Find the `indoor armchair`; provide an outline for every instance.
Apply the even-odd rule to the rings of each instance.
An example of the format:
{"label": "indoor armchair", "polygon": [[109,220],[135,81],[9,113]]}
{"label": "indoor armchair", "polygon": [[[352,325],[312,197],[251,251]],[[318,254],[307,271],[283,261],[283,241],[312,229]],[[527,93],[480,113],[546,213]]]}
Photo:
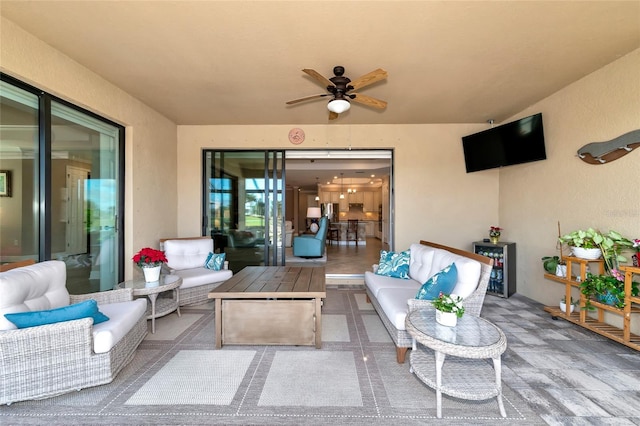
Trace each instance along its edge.
{"label": "indoor armchair", "polygon": [[299,257],[320,257],[324,256],[325,250],[325,243],[327,232],[328,222],[326,217],[322,217],[320,220],[320,225],[317,234],[307,234],[295,237],[293,240],[293,255]]}

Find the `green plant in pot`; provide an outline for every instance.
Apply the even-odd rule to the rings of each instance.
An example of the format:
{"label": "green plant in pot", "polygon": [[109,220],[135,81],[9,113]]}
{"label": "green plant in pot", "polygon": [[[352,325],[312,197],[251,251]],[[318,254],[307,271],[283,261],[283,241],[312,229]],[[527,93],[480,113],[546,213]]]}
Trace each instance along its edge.
{"label": "green plant in pot", "polygon": [[[580,290],[582,294],[586,296],[585,308],[591,310],[595,309],[591,304],[591,299],[595,298],[604,303],[612,305],[620,309],[625,307],[624,276],[616,270],[612,276],[607,274],[599,275],[587,273],[587,277],[580,285]],[[639,293],[639,284],[636,282],[632,282],[632,288],[631,295],[636,297]]]}
{"label": "green plant in pot", "polygon": [[602,234],[594,229],[590,228],[586,230],[577,230],[559,237],[560,242],[568,245],[572,247],[585,248],[598,248],[597,240],[602,239]]}
{"label": "green plant in pot", "polygon": [[565,262],[561,260],[559,256],[546,256],[542,258],[543,266],[544,270],[550,274],[558,274],[558,266],[565,265]]}
{"label": "green plant in pot", "polygon": [[[559,241],[568,245],[573,248],[584,249],[592,249],[600,252],[592,255],[585,255],[584,258],[591,259],[598,259],[601,255],[604,259],[608,271],[616,269],[618,262],[627,262],[626,258],[620,255],[620,251],[626,248],[632,248],[633,242],[613,230],[606,234],[589,227],[587,230],[577,230],[565,235],[559,237]],[[575,256],[579,256],[574,249],[573,251]]]}
{"label": "green plant in pot", "polygon": [[587,230],[577,230],[559,237],[559,241],[570,246],[574,256],[589,259],[598,259],[601,255],[601,251],[598,244],[602,241],[604,235],[592,228],[588,228]]}

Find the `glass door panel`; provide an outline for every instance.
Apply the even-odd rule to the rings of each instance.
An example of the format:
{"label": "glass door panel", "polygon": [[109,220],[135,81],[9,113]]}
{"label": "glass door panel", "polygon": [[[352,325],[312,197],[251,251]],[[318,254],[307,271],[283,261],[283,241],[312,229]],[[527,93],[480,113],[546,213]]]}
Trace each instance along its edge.
{"label": "glass door panel", "polygon": [[38,260],[40,248],[39,241],[39,229],[40,205],[38,156],[39,158],[38,127],[39,101],[37,96],[0,80],[0,263],[8,263],[28,259]]}
{"label": "glass door panel", "polygon": [[224,252],[232,270],[237,272],[247,266],[275,265],[279,262],[276,248],[281,246],[279,234],[284,225],[281,217],[273,213],[281,211],[282,183],[282,153],[267,151],[204,151],[204,205],[203,235],[211,235],[214,240],[214,251]]}
{"label": "glass door panel", "polygon": [[52,199],[51,248],[52,258],[65,261],[67,268],[67,286],[72,295],[112,289],[118,281],[118,213],[119,209],[118,170],[118,151],[119,129],[76,110],[54,101],[51,104],[52,115],[51,170]]}

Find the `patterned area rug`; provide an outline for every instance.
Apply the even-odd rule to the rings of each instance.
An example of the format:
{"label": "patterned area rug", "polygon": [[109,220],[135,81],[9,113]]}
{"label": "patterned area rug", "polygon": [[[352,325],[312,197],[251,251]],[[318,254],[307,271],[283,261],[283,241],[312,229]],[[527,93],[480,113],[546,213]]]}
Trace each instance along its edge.
{"label": "patterned area rug", "polygon": [[323,348],[287,346],[226,346],[219,350],[214,347],[214,320],[212,303],[186,308],[180,320],[175,313],[156,321],[156,334],[148,336],[139,348],[134,359],[112,383],[42,400],[16,403],[0,408],[0,424],[119,424],[212,424],[243,425],[248,424],[293,425],[348,424],[352,425],[393,424],[429,424],[433,423],[491,425],[496,423],[525,425],[545,424],[512,389],[503,385],[506,420],[500,416],[496,399],[472,402],[443,396],[443,420],[436,419],[435,393],[409,372],[409,365],[396,363],[395,347],[374,310],[366,302],[363,288],[329,287],[323,309]]}

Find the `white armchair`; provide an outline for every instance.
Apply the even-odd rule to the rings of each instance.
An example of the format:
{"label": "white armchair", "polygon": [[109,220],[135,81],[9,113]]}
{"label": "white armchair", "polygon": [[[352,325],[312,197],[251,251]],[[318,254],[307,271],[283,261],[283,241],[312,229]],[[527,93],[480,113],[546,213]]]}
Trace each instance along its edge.
{"label": "white armchair", "polygon": [[208,301],[208,293],[215,288],[233,276],[233,272],[228,267],[228,261],[224,262],[222,269],[217,271],[205,268],[205,263],[209,254],[214,252],[213,241],[210,237],[193,237],[187,238],[164,239],[160,240],[160,249],[164,251],[167,258],[168,273],[182,277],[183,282],[178,289],[181,306],[196,303],[203,303]]}
{"label": "white armchair", "polygon": [[285,247],[290,247],[292,246],[293,228],[292,221],[285,221]]}

